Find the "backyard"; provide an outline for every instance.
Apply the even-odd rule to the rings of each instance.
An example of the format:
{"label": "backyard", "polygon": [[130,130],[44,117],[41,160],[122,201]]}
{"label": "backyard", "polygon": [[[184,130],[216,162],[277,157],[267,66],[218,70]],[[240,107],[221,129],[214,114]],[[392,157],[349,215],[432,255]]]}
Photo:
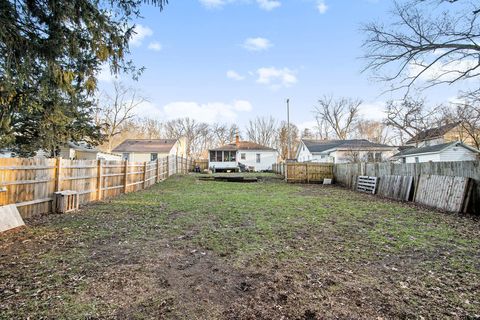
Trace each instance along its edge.
{"label": "backyard", "polygon": [[336,186],[287,184],[274,175],[262,174],[258,183],[234,183],[197,180],[195,175],[175,176],[146,190],[90,205],[73,214],[51,215],[26,221],[29,227],[4,234],[0,238],[0,318],[70,318],[247,319],[402,318],[480,318],[480,222],[478,218],[443,213],[353,192]]}

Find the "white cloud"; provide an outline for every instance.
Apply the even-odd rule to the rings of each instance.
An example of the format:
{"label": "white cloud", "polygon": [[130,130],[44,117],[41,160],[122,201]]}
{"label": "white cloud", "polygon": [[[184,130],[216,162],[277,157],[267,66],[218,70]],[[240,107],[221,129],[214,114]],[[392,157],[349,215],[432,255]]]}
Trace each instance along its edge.
{"label": "white cloud", "polygon": [[478,61],[473,59],[464,59],[462,60],[453,60],[446,63],[439,62],[427,69],[423,65],[411,63],[408,68],[408,73],[410,77],[415,77],[423,71],[418,79],[424,81],[450,81],[455,79],[459,77],[464,72],[470,69],[475,67],[478,63]]}
{"label": "white cloud", "polygon": [[104,64],[100,70],[97,75],[97,80],[100,81],[110,83],[116,80],[120,80],[120,76],[118,75],[113,75],[110,70],[110,68],[108,64]]}
{"label": "white cloud", "polygon": [[147,101],[142,101],[136,108],[135,112],[140,115],[150,118],[157,119],[161,119],[164,117],[164,113],[161,108],[157,107],[154,103]]}
{"label": "white cloud", "polygon": [[269,49],[272,45],[270,41],[268,39],[260,37],[255,37],[257,38],[247,38],[244,42],[243,47],[248,50],[251,51],[263,51]]}
{"label": "white cloud", "polygon": [[227,78],[235,80],[240,81],[245,79],[245,77],[237,73],[236,71],[232,70],[228,70],[226,74]]}
{"label": "white cloud", "polygon": [[[220,8],[227,4],[237,2],[245,2],[247,1],[239,0],[199,0],[200,3],[205,7],[209,9]],[[262,9],[265,10],[269,11],[281,6],[281,2],[278,0],[256,0],[257,5]],[[249,0],[247,3],[250,2]]]}
{"label": "white cloud", "polygon": [[170,120],[187,116],[198,121],[209,123],[220,122],[228,122],[230,123],[235,122],[239,112],[248,112],[252,110],[252,106],[250,102],[243,100],[237,100],[230,104],[219,102],[201,104],[196,102],[189,102],[181,101],[169,103],[163,107],[163,112],[166,118]]}
{"label": "white cloud", "polygon": [[222,6],[227,3],[223,0],[200,0],[200,3],[207,8],[217,8]]}
{"label": "white cloud", "polygon": [[260,8],[261,8],[268,11],[272,10],[280,6],[281,6],[281,2],[276,0],[257,0],[257,2]]}
{"label": "white cloud", "polygon": [[160,51],[162,50],[162,46],[159,42],[153,41],[154,42],[150,42],[148,46],[148,49],[159,52]]}
{"label": "white cloud", "polygon": [[289,87],[294,84],[298,82],[295,72],[287,68],[279,69],[272,67],[264,67],[257,70],[258,77],[257,82],[258,83],[270,86],[273,89],[278,89],[282,87]]}
{"label": "white cloud", "polygon": [[130,46],[135,47],[140,47],[144,39],[153,35],[153,31],[149,28],[139,24],[135,26],[134,31],[131,38],[129,42]]}
{"label": "white cloud", "polygon": [[362,103],[360,107],[360,115],[367,119],[380,121],[384,119],[386,115],[384,112],[385,107],[386,103],[381,101],[373,101],[375,102],[370,102]]}
{"label": "white cloud", "polygon": [[318,10],[320,14],[324,14],[328,10],[328,6],[326,4],[324,0],[321,0],[317,2],[317,10]]}

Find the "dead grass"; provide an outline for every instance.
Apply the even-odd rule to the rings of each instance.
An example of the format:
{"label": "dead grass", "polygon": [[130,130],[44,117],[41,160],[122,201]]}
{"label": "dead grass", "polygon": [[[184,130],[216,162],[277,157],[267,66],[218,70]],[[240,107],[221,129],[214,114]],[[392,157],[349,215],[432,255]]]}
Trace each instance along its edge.
{"label": "dead grass", "polygon": [[410,318],[474,318],[480,316],[480,223],[475,218],[441,213],[356,193],[333,186],[288,185],[266,174],[260,182],[251,184],[199,181],[193,177],[175,177],[150,189],[89,206],[74,214],[52,215],[31,221],[26,229],[4,235],[0,239],[0,318],[50,318],[231,319]]}

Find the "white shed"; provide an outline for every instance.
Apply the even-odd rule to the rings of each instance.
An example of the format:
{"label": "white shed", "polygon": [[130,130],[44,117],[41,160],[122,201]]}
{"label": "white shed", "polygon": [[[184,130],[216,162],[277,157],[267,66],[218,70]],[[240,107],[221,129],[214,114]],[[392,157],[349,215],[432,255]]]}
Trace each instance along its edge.
{"label": "white shed", "polygon": [[459,141],[452,142],[418,148],[409,148],[402,151],[393,156],[391,160],[405,163],[439,162],[464,161],[470,161],[477,160],[480,155],[480,151]]}

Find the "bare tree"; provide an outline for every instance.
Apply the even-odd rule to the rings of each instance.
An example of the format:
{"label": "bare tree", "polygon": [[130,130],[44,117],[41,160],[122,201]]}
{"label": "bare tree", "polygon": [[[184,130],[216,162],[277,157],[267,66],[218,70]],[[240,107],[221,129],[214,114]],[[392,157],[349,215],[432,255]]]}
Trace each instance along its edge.
{"label": "bare tree", "polygon": [[[408,98],[400,101],[388,101],[386,107],[385,112],[386,114],[385,125],[391,127],[397,131],[399,143],[404,143],[410,139],[415,139],[421,131],[425,130],[431,127],[435,123],[439,120],[435,117],[439,111],[439,107],[428,109],[425,105],[425,101],[422,99],[416,99]],[[417,146],[419,141],[416,141]]]}
{"label": "bare tree", "polygon": [[250,120],[246,130],[247,135],[248,139],[259,144],[270,147],[274,147],[277,129],[277,121],[272,117],[267,118],[265,117],[258,117],[253,120]]}
{"label": "bare tree", "polygon": [[[420,80],[424,81],[423,87],[428,87],[442,83],[451,84],[461,80],[478,77],[480,73],[480,27],[478,20],[480,6],[478,1],[450,0],[413,0],[402,3],[394,2],[392,22],[388,26],[378,23],[371,23],[364,26],[363,31],[368,35],[363,45],[367,62],[365,70],[372,70],[380,79],[394,83],[393,89],[409,88]],[[386,74],[378,72],[388,70]]]}
{"label": "bare tree", "polygon": [[[288,145],[288,124],[283,120],[277,130],[278,133],[276,145],[277,150],[280,152],[280,157],[283,159],[287,159],[289,154]],[[297,126],[293,124],[290,124],[290,137],[291,141],[290,150],[290,157],[294,157],[296,153],[300,138],[299,130]]]}
{"label": "bare tree", "polygon": [[383,144],[388,144],[392,142],[392,137],[389,133],[388,127],[384,122],[372,120],[364,120],[362,119],[357,122],[355,129],[355,137],[368,140],[372,142]]}
{"label": "bare tree", "polygon": [[318,106],[315,106],[314,111],[315,118],[317,119],[317,123],[322,121],[329,126],[338,139],[346,140],[353,131],[356,124],[360,116],[359,112],[359,108],[362,102],[363,101],[357,99],[343,98],[335,99],[332,97],[325,96],[318,101]]}
{"label": "bare tree", "polygon": [[100,96],[97,112],[96,123],[102,127],[102,129],[106,143],[106,148],[109,153],[112,150],[114,142],[114,138],[122,132],[122,126],[127,123],[135,117],[135,108],[147,100],[139,94],[135,88],[127,87],[119,82],[114,82],[114,90],[112,95],[105,92]]}
{"label": "bare tree", "polygon": [[463,101],[458,103],[454,103],[453,108],[444,108],[444,117],[451,122],[455,122],[459,123],[456,134],[459,140],[473,146],[478,149],[480,149],[480,98],[478,93],[474,94],[470,94],[463,97]]}

